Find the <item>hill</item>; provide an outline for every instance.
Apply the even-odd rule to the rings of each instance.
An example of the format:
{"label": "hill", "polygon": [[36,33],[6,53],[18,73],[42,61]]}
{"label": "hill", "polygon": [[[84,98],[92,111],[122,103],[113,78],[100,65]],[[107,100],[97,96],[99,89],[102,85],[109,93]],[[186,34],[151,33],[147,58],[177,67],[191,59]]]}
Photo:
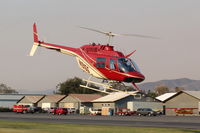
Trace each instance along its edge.
{"label": "hill", "polygon": [[[172,89],[176,87],[183,87],[185,91],[186,90],[196,90],[200,91],[200,80],[194,80],[186,78],[182,78],[180,79],[164,80],[157,81],[155,82],[151,82],[143,83],[139,85],[138,85],[141,89],[146,91],[147,92],[149,90],[153,91],[155,87],[160,85],[164,85],[171,89]],[[18,90],[20,94],[21,93],[38,94],[52,94],[55,89],[49,89],[45,90],[37,90],[39,91],[33,90]]]}
{"label": "hill", "polygon": [[143,83],[139,85],[138,85],[141,89],[146,91],[150,90],[153,91],[155,87],[160,85],[164,85],[171,89],[177,87],[183,87],[185,91],[186,90],[192,90],[190,91],[196,90],[200,91],[200,80],[194,80],[186,78],[182,78],[180,79],[166,80],[162,80],[154,82],[151,82]]}

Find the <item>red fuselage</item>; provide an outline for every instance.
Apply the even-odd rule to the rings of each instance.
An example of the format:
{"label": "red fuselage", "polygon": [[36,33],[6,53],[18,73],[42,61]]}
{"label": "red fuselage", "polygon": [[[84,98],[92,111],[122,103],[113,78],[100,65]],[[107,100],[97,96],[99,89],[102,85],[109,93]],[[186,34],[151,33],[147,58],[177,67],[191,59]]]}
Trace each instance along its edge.
{"label": "red fuselage", "polygon": [[[141,73],[134,62],[131,61],[131,59],[125,57],[124,54],[118,51],[116,51],[112,48],[114,47],[109,45],[91,44],[93,45],[85,45],[79,48],[80,52],[80,56],[82,57],[89,63],[99,71],[106,77],[106,79],[119,81],[128,82],[132,82],[137,83],[143,81],[145,78]],[[90,73],[88,68],[86,67],[85,66],[86,72]]]}

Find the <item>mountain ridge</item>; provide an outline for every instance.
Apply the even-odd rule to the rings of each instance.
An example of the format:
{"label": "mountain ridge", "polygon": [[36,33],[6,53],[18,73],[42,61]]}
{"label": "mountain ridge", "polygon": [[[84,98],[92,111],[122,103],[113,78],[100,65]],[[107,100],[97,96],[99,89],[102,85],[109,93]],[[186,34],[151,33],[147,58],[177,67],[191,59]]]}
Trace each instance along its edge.
{"label": "mountain ridge", "polygon": [[181,87],[185,89],[183,90],[188,90],[195,91],[193,90],[200,91],[200,80],[195,80],[187,78],[181,78],[179,79],[169,79],[163,80],[152,82],[143,83],[139,85],[138,85],[140,89],[147,91],[149,90],[154,91],[154,88],[157,86],[162,85],[166,86],[170,89],[176,88],[177,87]]}
{"label": "mountain ridge", "polygon": [[[149,90],[154,91],[154,89],[156,86],[163,85],[167,86],[170,90],[171,91],[173,91],[175,87],[180,87],[184,88],[184,90],[196,91],[200,91],[200,80],[195,80],[187,78],[182,78],[178,79],[166,79],[158,81],[152,82],[148,82],[139,84],[138,87],[141,89],[146,91],[147,92]],[[25,90],[16,90],[20,92],[18,93],[22,93],[39,94],[53,94],[53,91],[55,91],[55,89],[48,89],[44,90],[29,90],[31,91]]]}

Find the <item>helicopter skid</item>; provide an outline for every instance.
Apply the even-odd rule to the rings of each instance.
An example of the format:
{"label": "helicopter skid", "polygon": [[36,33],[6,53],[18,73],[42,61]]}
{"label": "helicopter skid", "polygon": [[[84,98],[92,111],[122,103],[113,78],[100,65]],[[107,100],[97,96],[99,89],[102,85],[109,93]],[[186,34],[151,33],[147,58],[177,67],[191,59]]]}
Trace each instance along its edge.
{"label": "helicopter skid", "polygon": [[96,91],[105,93],[110,94],[110,93],[105,91],[94,88],[87,86],[83,85],[80,85],[81,87],[90,89]]}
{"label": "helicopter skid", "polygon": [[[120,90],[112,88],[110,85],[100,83],[89,80],[83,79],[82,80],[86,82],[86,85],[79,85],[82,87],[90,89],[96,91],[108,94],[112,93],[113,92],[109,92],[106,90],[111,90],[115,92],[121,92],[126,93],[132,95],[136,95],[136,94],[138,91],[131,92],[125,91]],[[89,82],[90,83],[104,87],[103,88],[103,90],[94,88],[88,86]]]}

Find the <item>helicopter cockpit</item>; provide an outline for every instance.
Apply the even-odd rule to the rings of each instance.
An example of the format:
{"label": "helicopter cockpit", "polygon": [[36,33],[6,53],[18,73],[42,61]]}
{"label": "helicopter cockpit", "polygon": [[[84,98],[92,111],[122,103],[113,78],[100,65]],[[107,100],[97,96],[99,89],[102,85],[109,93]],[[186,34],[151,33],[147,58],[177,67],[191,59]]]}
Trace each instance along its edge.
{"label": "helicopter cockpit", "polygon": [[122,72],[126,72],[124,73],[129,72],[140,72],[140,71],[136,63],[130,59],[129,58],[121,57],[119,58],[118,59],[118,67],[121,73]]}

